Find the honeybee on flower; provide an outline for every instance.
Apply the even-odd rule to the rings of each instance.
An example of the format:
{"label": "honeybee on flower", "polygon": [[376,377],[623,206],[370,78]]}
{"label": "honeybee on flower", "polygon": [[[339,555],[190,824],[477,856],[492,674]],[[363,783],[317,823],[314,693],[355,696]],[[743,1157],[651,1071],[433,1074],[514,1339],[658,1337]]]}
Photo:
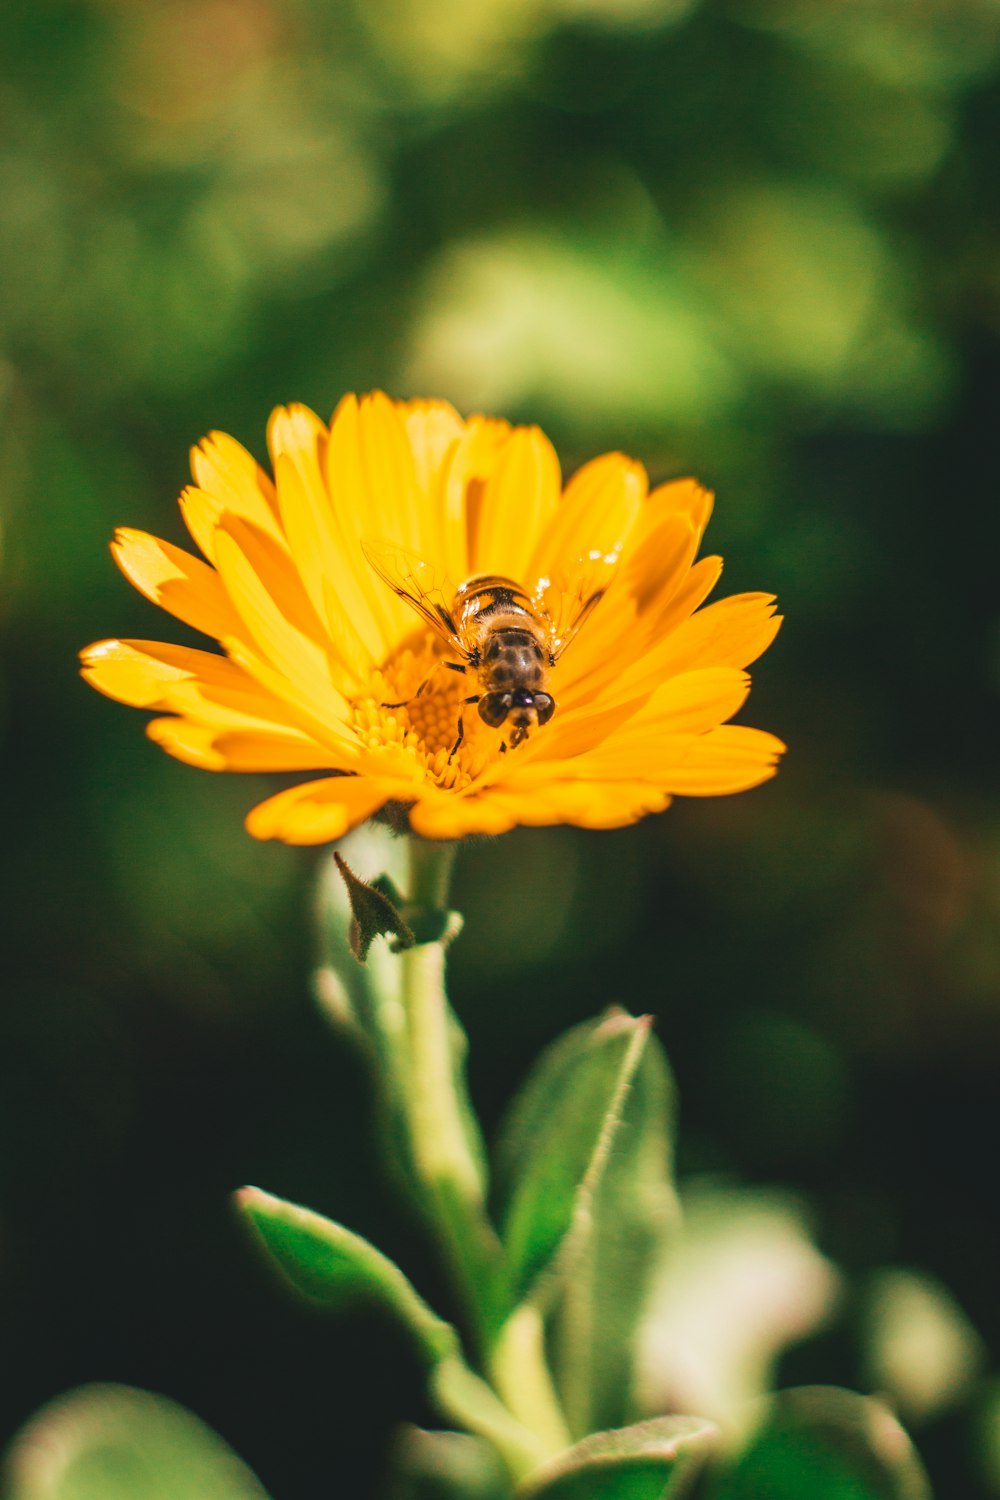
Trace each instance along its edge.
{"label": "honeybee on flower", "polygon": [[[494,729],[510,723],[510,749],[524,742],[533,726],[546,724],[557,707],[546,688],[546,670],[554,666],[606,590],[599,580],[616,562],[618,554],[593,553],[579,560],[574,590],[555,589],[549,577],[539,579],[532,595],[510,578],[486,574],[468,579],[458,590],[446,590],[436,584],[424,560],[391,548],[375,548],[362,544],[365,555],[393,592],[411,604],[459,662],[443,658],[436,664],[460,673],[475,672],[484,691],[462,698],[462,706],[477,705],[480,718]],[[457,739],[448,759],[456,754],[464,738],[464,717],[459,713]],[[432,681],[433,667],[416,696]],[[505,753],[509,741],[502,739],[499,750]],[[383,707],[408,707],[407,702]]]}
{"label": "honeybee on flower", "polygon": [[779,625],[772,596],[753,592],[704,604],[722,569],[718,557],[694,560],[712,499],[693,479],[649,487],[643,466],[615,452],[586,463],[563,488],[555,451],[540,430],[479,416],[464,419],[441,401],[396,402],[376,393],[342,400],[329,426],[301,405],[277,409],[268,428],[273,480],[235,440],[214,432],[191,454],[194,479],[179,500],[184,521],[205,560],[138,530],[120,530],[111,548],[122,571],[148,598],[216,642],[221,652],[145,641],[102,640],[83,652],[84,677],[109,697],[157,712],[146,733],[176,758],[212,770],[323,772],[260,803],[246,820],[251,834],[305,844],[333,840],[390,803],[425,838],[452,838],[533,823],[617,827],[664,808],[673,796],[739,792],[771,777],[784,746],[767,732],[729,723],[749,693],[746,667],[769,645]]}

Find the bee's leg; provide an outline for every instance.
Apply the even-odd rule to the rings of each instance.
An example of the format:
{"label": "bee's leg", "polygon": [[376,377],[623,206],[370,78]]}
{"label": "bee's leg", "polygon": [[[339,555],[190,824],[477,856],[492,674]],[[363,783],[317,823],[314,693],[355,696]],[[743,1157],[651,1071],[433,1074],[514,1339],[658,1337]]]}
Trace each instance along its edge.
{"label": "bee's leg", "polygon": [[[460,713],[458,720],[458,735],[456,741],[449,754],[448,758],[449,762],[454,758],[464,739],[464,724],[463,717]],[[481,695],[476,694],[469,697],[463,700],[463,704],[477,704],[480,700]]]}
{"label": "bee's leg", "polygon": [[500,747],[500,754],[506,754],[508,747],[507,742],[505,740],[501,742]]}
{"label": "bee's leg", "polygon": [[438,661],[431,669],[420,684],[415,694],[408,699],[393,703],[381,702],[380,707],[388,709],[397,709],[406,706],[422,695],[429,685],[435,671],[442,665],[454,671],[464,673],[467,667],[463,664],[446,661]]}

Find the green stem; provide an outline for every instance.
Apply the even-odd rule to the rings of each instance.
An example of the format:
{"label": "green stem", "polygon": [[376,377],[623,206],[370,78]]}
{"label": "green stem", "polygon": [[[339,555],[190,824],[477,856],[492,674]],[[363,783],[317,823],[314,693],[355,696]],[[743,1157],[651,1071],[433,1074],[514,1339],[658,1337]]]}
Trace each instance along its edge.
{"label": "green stem", "polygon": [[[484,1195],[485,1176],[476,1149],[475,1121],[465,1101],[455,1057],[457,1024],[449,1011],[445,987],[445,943],[431,941],[406,950],[399,956],[403,967],[402,995],[409,1051],[405,1098],[413,1157],[429,1214],[465,1307],[484,1371],[492,1379],[492,1389],[470,1371],[449,1365],[437,1380],[439,1400],[447,1394],[449,1407],[470,1429],[492,1437],[517,1477],[569,1445],[570,1438],[545,1359],[543,1321],[533,1308],[523,1307],[505,1322],[502,1285],[503,1251],[487,1212]],[[410,845],[410,904],[426,911],[445,911],[454,848],[412,839]]]}
{"label": "green stem", "polygon": [[[403,972],[403,997],[409,1045],[409,1070],[406,1089],[406,1106],[415,1167],[425,1191],[428,1210],[455,1278],[480,1349],[485,1347],[494,1324],[499,1244],[486,1212],[481,1168],[471,1145],[468,1126],[456,1084],[453,1056],[454,1039],[445,990],[445,947],[436,941],[405,950],[400,956]],[[411,840],[409,902],[432,911],[446,908],[449,875],[454,856],[454,847]]]}
{"label": "green stem", "polygon": [[507,1465],[513,1479],[518,1482],[554,1455],[552,1449],[528,1427],[519,1422],[488,1385],[457,1357],[440,1361],[431,1378],[431,1393],[443,1416],[492,1442]]}
{"label": "green stem", "polygon": [[511,1413],[544,1441],[548,1458],[571,1445],[572,1440],[552,1380],[544,1348],[544,1322],[539,1310],[529,1302],[524,1302],[508,1318],[491,1352],[489,1371],[493,1385]]}

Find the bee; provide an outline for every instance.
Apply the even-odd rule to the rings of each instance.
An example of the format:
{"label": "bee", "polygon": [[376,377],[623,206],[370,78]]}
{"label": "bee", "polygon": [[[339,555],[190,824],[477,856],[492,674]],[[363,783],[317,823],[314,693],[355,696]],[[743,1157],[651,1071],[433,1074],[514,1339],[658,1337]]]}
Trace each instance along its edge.
{"label": "bee", "polygon": [[[462,707],[476,705],[480,718],[493,729],[510,725],[509,745],[512,750],[527,739],[531,730],[550,721],[558,705],[547,687],[547,671],[554,666],[605,594],[620,548],[607,552],[595,550],[580,560],[578,575],[571,587],[561,587],[548,577],[539,578],[531,593],[512,578],[491,574],[475,575],[454,591],[443,587],[428,564],[405,548],[362,543],[362,550],[375,571],[394,593],[412,607],[458,660],[442,658],[417,690],[417,697],[423,692],[437,667],[477,675],[479,691],[462,699]],[[459,713],[456,740],[448,759],[453,759],[464,739],[464,722]],[[410,700],[385,707],[404,707]]]}

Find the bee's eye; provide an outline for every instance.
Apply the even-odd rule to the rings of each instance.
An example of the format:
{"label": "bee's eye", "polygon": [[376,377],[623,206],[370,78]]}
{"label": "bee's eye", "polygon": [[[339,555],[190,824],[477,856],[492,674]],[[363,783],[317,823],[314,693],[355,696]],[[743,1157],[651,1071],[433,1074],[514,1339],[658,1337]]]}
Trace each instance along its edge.
{"label": "bee's eye", "polygon": [[480,700],[478,706],[480,717],[491,727],[498,728],[502,726],[506,719],[512,703],[512,694],[508,692],[492,692],[484,695]]}
{"label": "bee's eye", "polygon": [[554,699],[548,693],[534,693],[533,699],[538,725],[544,725],[552,718],[556,705]]}

